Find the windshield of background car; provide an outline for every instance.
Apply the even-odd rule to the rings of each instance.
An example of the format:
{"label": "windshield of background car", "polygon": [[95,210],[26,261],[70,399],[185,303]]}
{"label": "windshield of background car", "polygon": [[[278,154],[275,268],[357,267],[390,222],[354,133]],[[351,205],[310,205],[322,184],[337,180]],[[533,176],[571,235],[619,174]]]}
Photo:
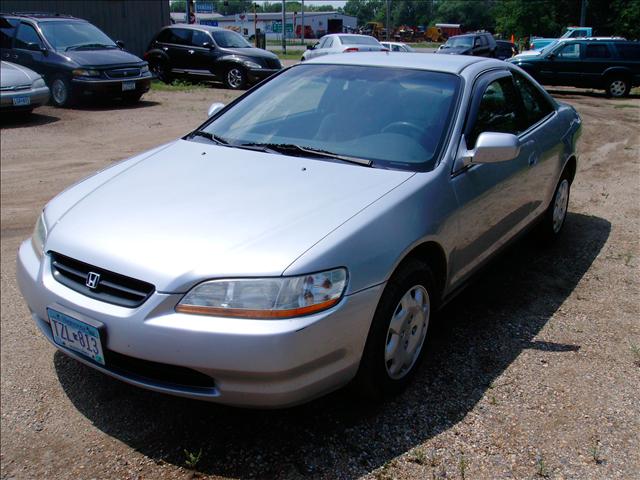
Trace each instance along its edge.
{"label": "windshield of background car", "polygon": [[398,68],[340,65],[300,64],[267,82],[202,128],[206,132],[222,137],[232,145],[253,144],[278,144],[295,145],[347,156],[371,160],[376,167],[424,171],[434,168],[452,118],[460,85],[460,78],[453,74]]}
{"label": "windshield of background car", "polygon": [[247,41],[239,34],[235,32],[231,31],[213,31],[212,34],[215,41],[218,46],[224,48],[243,48],[252,47],[252,45]]}
{"label": "windshield of background car", "polygon": [[67,22],[53,21],[51,22],[42,22],[39,24],[42,31],[49,43],[57,50],[65,50],[71,47],[80,47],[85,46],[98,48],[102,46],[106,48],[117,48],[116,44],[104,33],[92,24],[84,22]]}
{"label": "windshield of background car", "polygon": [[379,46],[379,42],[375,38],[366,36],[339,36],[340,42],[344,45],[372,45]]}
{"label": "windshield of background car", "polygon": [[451,38],[445,43],[444,48],[461,48],[459,47],[467,48],[471,48],[473,45],[473,37],[455,37]]}

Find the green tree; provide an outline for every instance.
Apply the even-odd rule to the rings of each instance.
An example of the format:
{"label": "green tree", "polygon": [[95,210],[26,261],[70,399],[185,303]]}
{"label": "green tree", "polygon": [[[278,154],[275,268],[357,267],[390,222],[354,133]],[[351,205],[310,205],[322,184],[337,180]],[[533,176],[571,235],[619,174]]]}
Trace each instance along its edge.
{"label": "green tree", "polygon": [[362,25],[370,21],[383,21],[384,19],[386,5],[384,0],[348,0],[343,9],[343,10],[346,15],[355,16],[358,20],[358,24]]}
{"label": "green tree", "polygon": [[492,8],[495,3],[493,0],[444,0],[437,3],[435,21],[438,23],[457,23],[461,24],[465,30],[478,30],[482,29],[492,31],[495,27],[495,22]]}

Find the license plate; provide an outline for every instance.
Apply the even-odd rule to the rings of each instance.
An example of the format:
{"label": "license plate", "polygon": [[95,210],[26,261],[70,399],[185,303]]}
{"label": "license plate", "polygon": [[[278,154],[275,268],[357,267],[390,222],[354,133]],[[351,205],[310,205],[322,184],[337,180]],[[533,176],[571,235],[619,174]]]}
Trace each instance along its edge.
{"label": "license plate", "polygon": [[135,90],[136,86],[136,85],[135,81],[130,81],[128,82],[123,82],[122,85],[122,91],[126,91]]}
{"label": "license plate", "polygon": [[12,101],[14,106],[26,106],[30,105],[30,97],[29,97],[23,96],[25,97],[14,97]]}
{"label": "license plate", "polygon": [[94,361],[103,365],[105,364],[99,330],[92,326],[53,309],[47,308],[48,315],[51,325],[54,340],[56,344],[75,351],[89,358]]}

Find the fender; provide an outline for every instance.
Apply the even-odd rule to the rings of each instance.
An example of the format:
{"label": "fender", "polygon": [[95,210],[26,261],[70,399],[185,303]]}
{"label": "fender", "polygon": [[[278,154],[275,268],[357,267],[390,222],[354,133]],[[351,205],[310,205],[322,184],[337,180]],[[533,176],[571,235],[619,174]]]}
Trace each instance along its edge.
{"label": "fender", "polygon": [[613,75],[617,75],[626,77],[630,78],[632,77],[632,73],[630,69],[626,67],[618,66],[608,67],[603,73],[602,76],[603,79]]}
{"label": "fender", "polygon": [[251,62],[251,59],[234,54],[224,54],[217,58],[212,68],[212,72],[217,76],[221,77],[228,68],[232,65],[239,65],[247,68],[245,64],[247,62]]}

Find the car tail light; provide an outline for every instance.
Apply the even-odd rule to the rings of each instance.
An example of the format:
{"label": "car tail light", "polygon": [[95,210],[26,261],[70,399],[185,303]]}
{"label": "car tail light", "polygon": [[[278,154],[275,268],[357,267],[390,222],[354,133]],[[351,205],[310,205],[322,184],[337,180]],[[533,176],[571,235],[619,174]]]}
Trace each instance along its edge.
{"label": "car tail light", "polygon": [[353,52],[357,52],[360,50],[356,47],[351,47],[346,49],[345,49],[343,53]]}

